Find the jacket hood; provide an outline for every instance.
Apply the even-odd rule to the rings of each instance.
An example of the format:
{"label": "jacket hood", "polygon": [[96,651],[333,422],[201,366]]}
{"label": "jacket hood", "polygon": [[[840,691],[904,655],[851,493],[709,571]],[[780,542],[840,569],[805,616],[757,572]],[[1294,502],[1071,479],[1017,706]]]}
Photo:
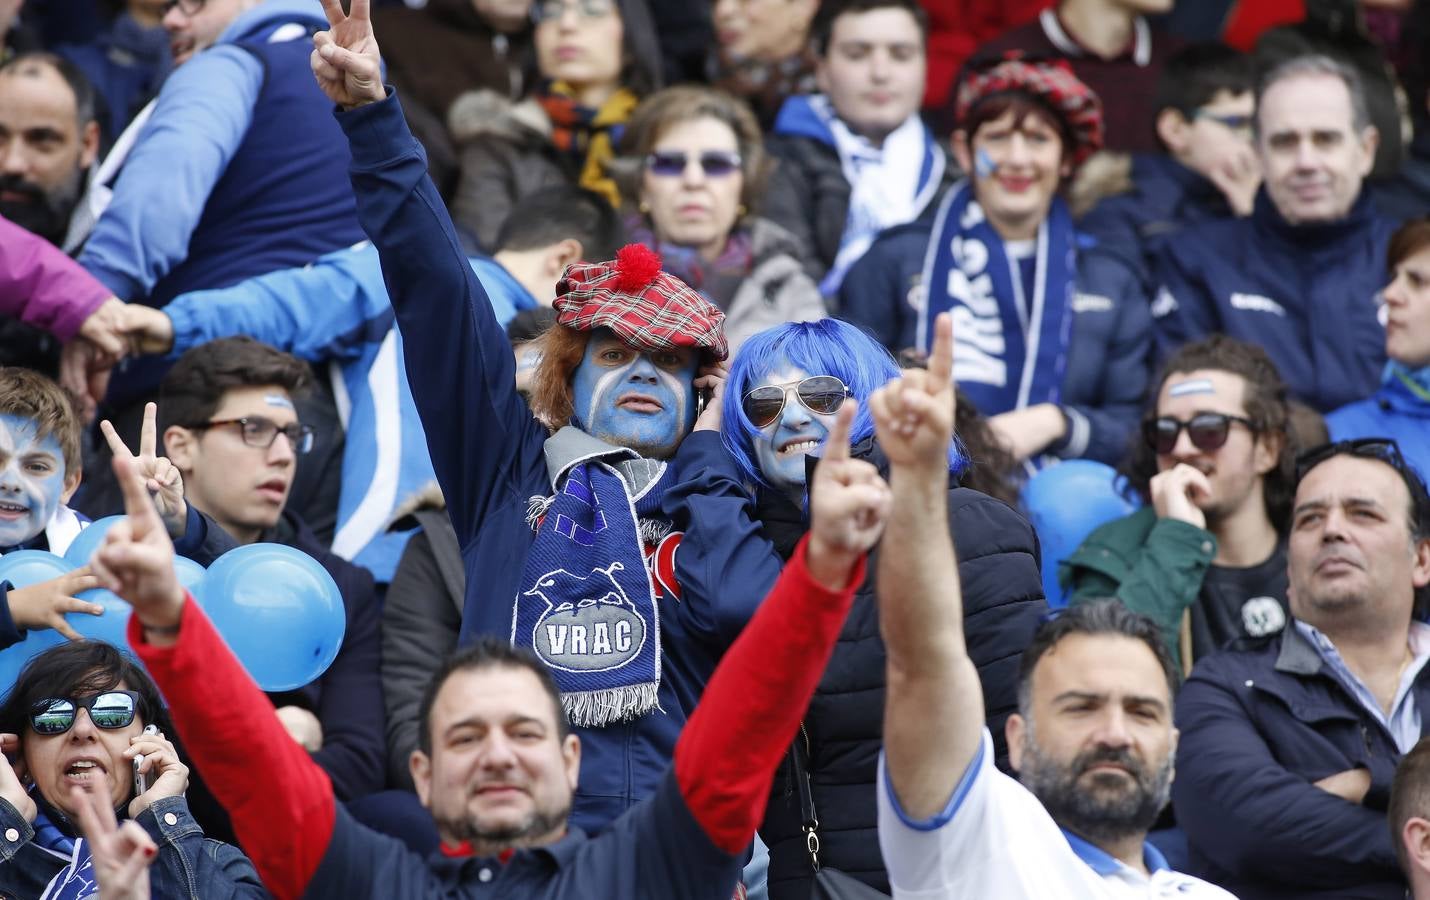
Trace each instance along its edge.
{"label": "jacket hood", "polygon": [[1091,210],[1103,199],[1131,193],[1134,189],[1132,156],[1126,154],[1105,151],[1092,155],[1076,172],[1066,190],[1068,202],[1075,218],[1079,218]]}
{"label": "jacket hood", "polygon": [[791,257],[796,261],[804,260],[808,252],[799,238],[787,229],[771,220],[756,216],[749,218],[746,227],[750,234],[753,265],[757,266],[766,260],[781,256]]}
{"label": "jacket hood", "polygon": [[222,33],[216,43],[232,43],[256,36],[281,24],[291,23],[327,29],[327,21],[317,0],[266,0],[257,6],[239,15]]}
{"label": "jacket hood", "polygon": [[834,137],[825,121],[813,107],[810,96],[802,95],[795,95],[788,98],[782,105],[777,115],[773,129],[774,133],[783,135],[807,137],[831,146],[835,145]]}
{"label": "jacket hood", "polygon": [[531,98],[515,103],[492,91],[483,89],[464,93],[454,101],[448,112],[447,125],[457,143],[466,143],[480,138],[494,136],[514,140],[549,139],[553,129],[550,118],[537,102]]}

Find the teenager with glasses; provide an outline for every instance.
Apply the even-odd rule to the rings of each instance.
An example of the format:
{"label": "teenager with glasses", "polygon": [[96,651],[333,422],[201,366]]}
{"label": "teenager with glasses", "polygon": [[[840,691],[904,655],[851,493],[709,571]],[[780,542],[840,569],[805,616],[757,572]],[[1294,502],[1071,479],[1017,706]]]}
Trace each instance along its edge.
{"label": "teenager with glasses", "polygon": [[620,146],[622,156],[616,167],[631,211],[626,223],[631,237],[661,253],[664,268],[700,292],[725,313],[725,333],[733,351],[752,334],[781,323],[822,318],[827,312],[817,286],[803,269],[805,249],[787,230],[758,214],[768,166],[758,125],[746,105],[729,95],[706,87],[681,86],[665,89],[643,102],[633,115]]}
{"label": "teenager with glasses", "polygon": [[1111,596],[1159,623],[1171,657],[1185,676],[1195,660],[1240,637],[1263,637],[1278,632],[1287,622],[1286,544],[1295,442],[1289,432],[1286,388],[1265,352],[1256,346],[1219,336],[1182,347],[1166,364],[1136,440],[1123,467],[1129,492],[1141,500],[1142,509],[1098,527],[1061,566],[1060,577],[1074,605]]}
{"label": "teenager with glasses", "polygon": [[[853,456],[886,468],[866,403],[872,393],[901,372],[889,353],[856,327],[836,319],[782,325],[751,337],[736,356],[727,381],[711,402],[714,413],[700,422],[684,446],[686,477],[666,503],[687,528],[680,555],[690,574],[683,583],[686,601],[766,591],[809,528],[808,472],[825,452],[831,423],[846,403],[859,403],[851,434]],[[877,586],[872,565],[809,709],[796,749],[809,774],[820,821],[841,823],[820,833],[820,860],[881,890],[889,889],[876,841],[875,760],[882,736],[883,649],[875,610]],[[956,444],[948,448],[947,508],[950,525],[959,536],[969,635],[984,683],[990,728],[999,736],[998,759],[1006,761],[1002,722],[1016,706],[1015,672],[1006,662],[1023,649],[1045,610],[1032,529],[1024,518],[1003,503],[957,484],[967,464]],[[797,795],[784,769],[775,784],[761,834],[770,849],[769,896],[775,900],[809,897],[813,877]]]}
{"label": "teenager with glasses", "polygon": [[1193,872],[1217,882],[1245,900],[1264,898],[1403,898],[1407,889],[1386,815],[1396,765],[1425,735],[1430,679],[1430,504],[1424,485],[1391,439],[1368,438],[1324,445],[1299,456],[1287,551],[1291,621],[1279,635],[1240,642],[1200,661],[1178,696],[1176,722],[1181,734],[1172,797],[1177,820],[1188,836]]}
{"label": "teenager with glasses", "polygon": [[206,838],[184,797],[191,775],[170,738],[175,732],[154,681],[125,653],[103,642],[79,641],[48,649],[27,663],[0,707],[0,743],[9,763],[0,768],[0,894],[27,898],[89,898],[96,875],[80,811],[87,793],[113,808],[115,818],[136,823],[151,839],[156,851],[149,869],[150,895],[156,900],[189,900],[193,898],[269,898],[252,864],[237,847]]}

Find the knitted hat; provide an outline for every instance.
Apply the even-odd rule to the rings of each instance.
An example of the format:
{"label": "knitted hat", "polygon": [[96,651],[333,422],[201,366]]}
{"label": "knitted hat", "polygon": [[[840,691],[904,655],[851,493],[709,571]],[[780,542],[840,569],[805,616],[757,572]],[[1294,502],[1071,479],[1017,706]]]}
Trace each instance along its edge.
{"label": "knitted hat", "polygon": [[1103,147],[1102,105],[1096,94],[1077,78],[1068,62],[1062,59],[1033,61],[1011,56],[1000,61],[971,69],[959,86],[955,108],[955,118],[961,127],[974,106],[983,99],[1000,93],[1021,92],[1037,98],[1063,119],[1074,142],[1070,156],[1075,167]]}
{"label": "knitted hat", "polygon": [[687,348],[700,350],[714,361],[728,357],[728,347],[722,328],[724,313],[678,278],[661,270],[660,256],[640,243],[623,246],[613,261],[601,263],[579,263],[569,266],[556,287],[557,324],[582,332],[607,327],[632,347],[647,351]]}

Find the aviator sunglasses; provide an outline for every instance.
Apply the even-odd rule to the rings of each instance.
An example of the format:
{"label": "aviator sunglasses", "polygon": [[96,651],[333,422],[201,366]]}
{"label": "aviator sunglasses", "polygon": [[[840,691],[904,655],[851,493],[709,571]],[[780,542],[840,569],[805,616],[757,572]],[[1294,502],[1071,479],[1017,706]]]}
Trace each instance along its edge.
{"label": "aviator sunglasses", "polygon": [[[726,177],[738,171],[742,163],[741,155],[732,151],[710,150],[699,153],[697,160],[706,177]],[[690,156],[684,151],[653,151],[646,158],[646,166],[651,173],[658,176],[671,177],[684,175]]]}
{"label": "aviator sunglasses", "polygon": [[843,404],[845,399],[852,396],[852,390],[835,376],[821,375],[782,385],[769,385],[757,387],[746,393],[742,399],[742,407],[746,416],[756,428],[763,428],[779,417],[785,405],[788,388],[794,385],[799,401],[812,412],[825,415],[834,414]]}
{"label": "aviator sunglasses", "polygon": [[1162,417],[1143,421],[1143,436],[1148,446],[1160,455],[1172,454],[1183,428],[1187,431],[1190,441],[1198,450],[1209,451],[1218,449],[1226,443],[1232,423],[1241,423],[1253,432],[1257,430],[1253,422],[1243,417],[1217,413],[1199,413],[1186,422],[1170,417]]}
{"label": "aviator sunglasses", "polygon": [[94,725],[100,728],[112,730],[125,728],[133,722],[141,696],[137,692],[125,690],[110,690],[82,698],[50,698],[37,701],[32,708],[30,723],[33,730],[40,735],[57,735],[67,732],[73,726],[79,709],[86,709]]}

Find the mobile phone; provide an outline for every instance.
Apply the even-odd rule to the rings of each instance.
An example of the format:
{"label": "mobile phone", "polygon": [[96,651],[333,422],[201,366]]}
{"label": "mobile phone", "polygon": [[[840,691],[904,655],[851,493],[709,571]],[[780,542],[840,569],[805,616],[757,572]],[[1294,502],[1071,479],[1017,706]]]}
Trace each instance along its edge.
{"label": "mobile phone", "polygon": [[697,418],[707,408],[713,396],[713,388],[705,387],[698,390],[696,414]]}
{"label": "mobile phone", "polygon": [[[148,778],[146,774],[141,772],[140,768],[144,758],[143,754],[137,754],[132,761],[133,768],[134,796],[140,796],[148,790]],[[143,729],[143,734],[156,734],[160,731],[156,725],[150,724]]]}

